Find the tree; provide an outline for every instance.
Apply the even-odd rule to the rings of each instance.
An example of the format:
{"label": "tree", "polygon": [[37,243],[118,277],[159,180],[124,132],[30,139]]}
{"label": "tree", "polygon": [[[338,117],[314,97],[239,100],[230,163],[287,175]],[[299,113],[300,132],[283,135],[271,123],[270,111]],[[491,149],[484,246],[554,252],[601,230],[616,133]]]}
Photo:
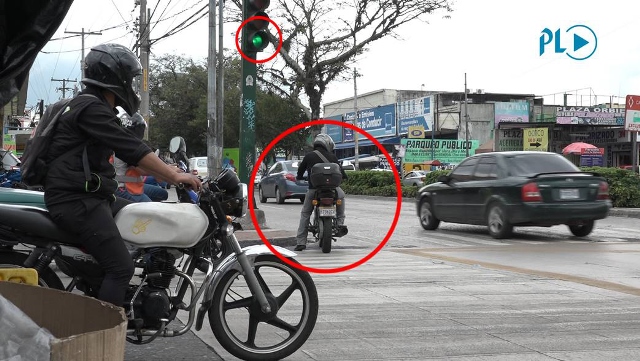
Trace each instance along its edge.
{"label": "tree", "polygon": [[[375,41],[388,36],[397,37],[396,31],[403,25],[415,20],[423,20],[429,15],[437,11],[452,12],[450,0],[278,0],[276,4],[270,4],[269,13],[271,18],[277,19],[283,34],[283,45],[279,55],[285,65],[279,66],[263,67],[263,79],[274,91],[287,96],[306,112],[309,119],[318,119],[323,95],[331,81],[350,79],[349,66]],[[299,99],[303,93],[307,96],[309,103],[308,108]],[[236,21],[242,17],[236,12],[229,15]],[[274,34],[270,34],[272,44],[277,44],[278,39]],[[242,0],[233,0],[240,10]]]}
{"label": "tree", "polygon": [[[150,124],[150,138],[152,145],[162,148],[168,147],[169,141],[173,136],[182,136],[187,144],[187,151],[190,156],[207,155],[207,141],[206,137],[207,123],[207,68],[205,63],[197,63],[192,60],[173,55],[166,55],[157,59],[151,66],[150,89],[150,108],[152,116]],[[257,129],[256,140],[257,147],[264,149],[276,137],[294,124],[307,121],[305,113],[290,100],[267,90],[259,88],[257,95],[258,99],[256,125]],[[241,84],[241,62],[239,56],[225,57],[224,122],[224,148],[238,148],[239,139]],[[306,132],[298,132],[285,138],[274,150],[284,152],[289,156],[294,152],[302,148],[307,136]]]}
{"label": "tree", "polygon": [[187,153],[191,156],[206,154],[206,129],[207,125],[206,108],[207,72],[206,66],[185,58],[174,55],[165,55],[155,60],[151,67],[149,87],[150,91],[150,109],[151,117],[149,129],[149,136],[151,144],[164,150],[168,147],[169,141],[173,136],[181,136],[187,141]]}

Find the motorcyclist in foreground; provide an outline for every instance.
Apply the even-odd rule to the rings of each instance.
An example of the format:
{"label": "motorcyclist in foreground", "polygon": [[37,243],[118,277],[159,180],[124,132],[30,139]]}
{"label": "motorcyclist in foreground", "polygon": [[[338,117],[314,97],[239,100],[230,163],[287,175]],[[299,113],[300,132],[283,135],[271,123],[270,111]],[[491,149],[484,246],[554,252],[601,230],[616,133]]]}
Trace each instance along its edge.
{"label": "motorcyclist in foreground", "polygon": [[[333,152],[335,145],[334,141],[329,135],[320,133],[316,136],[313,142],[314,151],[307,153],[298,167],[297,176],[298,181],[304,179],[305,172],[310,171],[315,164],[324,162],[315,151],[319,151],[324,157],[332,163],[340,164],[337,158]],[[309,188],[305,196],[305,199],[302,207],[300,221],[297,233],[295,251],[301,251],[306,249],[309,222],[313,209],[313,201],[315,193],[314,185],[309,180]],[[342,229],[341,233],[346,234],[347,230],[344,224],[345,216],[345,193],[339,186],[337,189],[338,194],[338,198],[342,200],[336,208],[337,223]],[[347,179],[347,175],[340,165],[343,180]]]}
{"label": "motorcyclist in foreground", "polygon": [[[118,186],[113,166],[108,160],[114,152],[116,156],[131,165],[139,165],[153,174],[174,184],[183,183],[196,189],[200,188],[201,182],[191,174],[177,173],[152,152],[150,148],[133,134],[121,126],[114,107],[120,106],[131,116],[139,109],[140,99],[133,87],[133,79],[142,74],[142,68],[135,54],[127,48],[118,44],[103,44],[92,48],[86,57],[83,82],[86,87],[81,93],[94,95],[91,97],[76,97],[70,102],[67,110],[60,118],[46,158],[47,164],[71,149],[86,143],[86,153],[82,150],[68,156],[65,160],[50,166],[45,179],[44,192],[45,203],[53,220],[58,226],[82,240],[82,245],[96,260],[106,273],[97,298],[118,306],[122,306],[128,284],[134,272],[133,262],[116,225],[112,213],[112,206],[116,205],[115,191]],[[85,171],[89,172],[91,181],[85,179]]]}

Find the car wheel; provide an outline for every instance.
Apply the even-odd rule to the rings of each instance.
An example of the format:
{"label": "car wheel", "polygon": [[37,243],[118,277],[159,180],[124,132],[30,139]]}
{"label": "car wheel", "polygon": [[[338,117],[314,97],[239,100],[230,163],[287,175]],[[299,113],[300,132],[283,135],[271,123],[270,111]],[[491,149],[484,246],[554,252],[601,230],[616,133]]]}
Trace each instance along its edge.
{"label": "car wheel", "polygon": [[299,199],[300,201],[300,203],[304,203],[305,199],[305,197],[303,197]]}
{"label": "car wheel", "polygon": [[507,214],[503,206],[498,203],[493,203],[488,207],[487,218],[487,224],[489,232],[492,237],[496,239],[501,239],[509,237],[512,233],[513,227],[509,222],[507,218]]}
{"label": "car wheel", "polygon": [[285,198],[282,195],[279,188],[276,188],[276,202],[279,204],[283,204],[285,202]]}
{"label": "car wheel", "polygon": [[263,191],[261,187],[258,188],[259,192],[259,199],[261,203],[266,203],[267,201],[267,197],[264,196]]}
{"label": "car wheel", "polygon": [[433,212],[432,206],[428,199],[424,198],[419,202],[419,217],[421,226],[426,230],[433,230],[437,229],[440,223],[440,220],[436,218]]}
{"label": "car wheel", "polygon": [[589,221],[586,221],[579,224],[571,225],[568,226],[572,234],[577,237],[584,237],[590,234],[592,231],[594,227],[595,222],[593,220]]}

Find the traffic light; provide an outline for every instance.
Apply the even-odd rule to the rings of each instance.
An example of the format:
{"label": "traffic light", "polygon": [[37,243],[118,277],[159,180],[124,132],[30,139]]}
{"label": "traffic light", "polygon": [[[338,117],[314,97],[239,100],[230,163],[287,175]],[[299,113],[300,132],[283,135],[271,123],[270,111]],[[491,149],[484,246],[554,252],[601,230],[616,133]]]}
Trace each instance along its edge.
{"label": "traffic light", "polygon": [[[243,51],[246,53],[253,53],[260,52],[268,46],[269,40],[266,30],[269,24],[269,21],[262,19],[255,19],[248,22],[243,29]],[[255,16],[259,16],[268,18],[268,15],[264,11],[270,4],[270,0],[244,0],[243,19],[246,20]]]}

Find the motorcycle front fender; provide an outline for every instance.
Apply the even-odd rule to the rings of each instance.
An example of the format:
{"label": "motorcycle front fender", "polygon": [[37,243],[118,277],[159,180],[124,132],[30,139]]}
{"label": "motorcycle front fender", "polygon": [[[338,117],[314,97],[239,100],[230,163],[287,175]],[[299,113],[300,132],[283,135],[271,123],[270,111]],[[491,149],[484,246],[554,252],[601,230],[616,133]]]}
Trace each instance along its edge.
{"label": "motorcycle front fender", "polygon": [[[196,325],[202,325],[204,317],[206,313],[212,305],[213,295],[222,277],[227,273],[233,271],[243,272],[235,254],[231,254],[222,261],[214,271],[214,275],[208,285],[202,285],[205,289],[201,305],[197,314]],[[243,248],[243,252],[247,255],[250,264],[253,267],[256,257],[263,255],[269,255],[273,254],[266,245],[254,245]],[[287,249],[277,246],[273,246],[280,254],[287,258],[295,257],[297,254]],[[200,330],[197,326],[196,330]]]}

